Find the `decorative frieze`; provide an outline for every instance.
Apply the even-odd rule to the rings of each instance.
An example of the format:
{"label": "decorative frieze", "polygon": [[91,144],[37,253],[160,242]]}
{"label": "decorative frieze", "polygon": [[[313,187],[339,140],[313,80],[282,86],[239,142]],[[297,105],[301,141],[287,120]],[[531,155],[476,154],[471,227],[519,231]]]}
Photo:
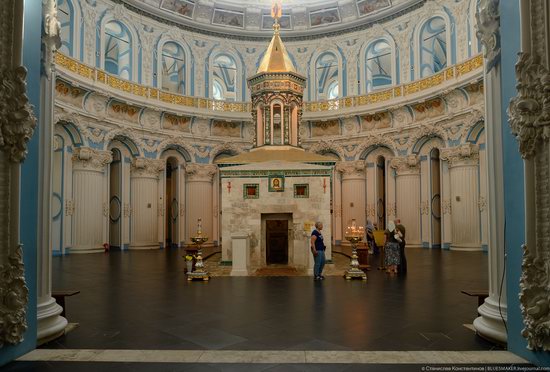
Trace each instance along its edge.
{"label": "decorative frieze", "polygon": [[416,155],[412,154],[404,157],[397,157],[393,158],[390,162],[390,167],[396,170],[397,176],[409,174],[420,174],[420,166],[419,157]]}
{"label": "decorative frieze", "polygon": [[84,169],[97,171],[101,172],[105,170],[106,165],[112,162],[112,153],[109,151],[105,151],[93,149],[89,147],[79,147],[74,150],[72,158],[75,169]]}
{"label": "decorative frieze", "polygon": [[163,159],[152,159],[141,157],[133,159],[131,166],[131,173],[132,177],[144,177],[159,178],[161,172],[165,169],[166,163]]}
{"label": "decorative frieze", "polygon": [[198,181],[207,182],[211,183],[218,169],[216,165],[210,164],[198,164],[194,163],[192,164],[188,164],[185,169],[189,181]]}
{"label": "decorative frieze", "polygon": [[25,159],[27,152],[27,144],[33,134],[36,124],[36,119],[33,113],[32,108],[26,93],[26,79],[27,71],[25,67],[20,66],[13,69],[5,69],[0,71],[0,80],[2,84],[0,91],[0,149],[9,155],[9,159],[13,162],[17,163],[21,162]]}
{"label": "decorative frieze", "polygon": [[477,166],[479,162],[479,146],[471,144],[464,144],[456,147],[441,149],[440,156],[441,160],[448,162],[449,168],[460,166],[464,166],[468,165],[473,166]]}

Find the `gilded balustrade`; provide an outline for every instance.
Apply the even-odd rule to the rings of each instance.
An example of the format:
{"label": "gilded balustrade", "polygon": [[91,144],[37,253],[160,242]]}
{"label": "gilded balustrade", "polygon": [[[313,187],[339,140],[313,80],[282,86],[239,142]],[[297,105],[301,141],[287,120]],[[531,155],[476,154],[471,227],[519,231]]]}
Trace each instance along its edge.
{"label": "gilded balustrade", "polygon": [[[152,99],[179,106],[225,112],[250,112],[252,105],[248,102],[229,102],[197,97],[186,96],[162,91],[156,88],[146,86],[131,82],[111,75],[102,70],[88,66],[72,58],[56,52],[55,59],[56,65],[82,77],[108,86],[113,89],[144,98]],[[481,71],[483,67],[483,58],[481,54],[460,63],[431,76],[408,83],[360,96],[346,97],[332,100],[308,102],[304,103],[304,112],[315,112],[332,111],[375,104],[388,101],[397,98],[415,94],[441,85],[448,81],[452,80],[476,71]]]}

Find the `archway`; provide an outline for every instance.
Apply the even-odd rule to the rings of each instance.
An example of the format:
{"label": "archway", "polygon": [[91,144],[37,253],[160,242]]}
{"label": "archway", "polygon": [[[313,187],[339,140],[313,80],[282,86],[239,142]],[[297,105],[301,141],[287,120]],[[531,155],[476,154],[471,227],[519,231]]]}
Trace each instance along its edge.
{"label": "archway", "polygon": [[430,152],[429,156],[430,162],[430,190],[431,230],[431,248],[441,248],[442,240],[441,206],[441,171],[440,152],[438,148],[433,148]]}
{"label": "archway", "polygon": [[376,166],[375,175],[376,179],[375,183],[376,203],[375,209],[376,207],[376,222],[378,229],[384,230],[386,225],[386,159],[384,156],[381,155],[376,158]]}
{"label": "archway", "polygon": [[179,183],[179,173],[180,171],[178,161],[175,157],[169,156],[166,161],[165,200],[165,247],[178,247],[178,230],[180,202],[178,195]]}

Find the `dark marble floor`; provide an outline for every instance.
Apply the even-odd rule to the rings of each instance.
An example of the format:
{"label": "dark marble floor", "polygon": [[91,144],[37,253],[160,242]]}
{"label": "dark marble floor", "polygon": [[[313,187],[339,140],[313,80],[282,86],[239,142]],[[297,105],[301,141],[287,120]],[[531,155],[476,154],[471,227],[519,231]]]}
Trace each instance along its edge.
{"label": "dark marble floor", "polygon": [[[477,299],[460,294],[461,289],[487,288],[487,256],[479,251],[472,253],[414,249],[408,251],[409,270],[406,277],[391,277],[380,271],[370,271],[368,281],[346,281],[341,277],[328,277],[325,281],[315,282],[309,277],[217,277],[208,282],[188,282],[183,272],[184,263],[179,250],[114,252],[108,254],[76,255],[53,258],[53,289],[79,289],[81,294],[66,299],[67,316],[70,322],[78,323],[78,327],[59,339],[40,347],[47,349],[216,350],[366,350],[374,351],[449,350],[496,350],[495,346],[478,337],[462,325],[472,322],[476,315]],[[177,363],[87,362],[83,360],[71,362],[56,361],[13,362],[3,368],[8,371],[287,371],[423,371],[424,364],[392,364],[390,360],[381,364],[308,364]]]}
{"label": "dark marble floor", "polygon": [[460,294],[460,289],[487,288],[487,256],[480,252],[459,252],[413,249],[408,252],[409,270],[406,277],[390,277],[379,271],[370,271],[368,281],[346,281],[340,277],[328,277],[325,281],[315,282],[308,277],[217,277],[208,282],[188,282],[183,272],[184,263],[179,250],[114,252],[108,254],[74,255],[53,258],[53,289],[79,289],[81,294],[67,299],[67,314],[69,321],[79,323],[77,328],[61,338],[42,347],[46,348],[99,349],[220,349],[241,350],[491,350],[493,345],[481,339],[462,325],[473,321],[476,315],[477,299]]}

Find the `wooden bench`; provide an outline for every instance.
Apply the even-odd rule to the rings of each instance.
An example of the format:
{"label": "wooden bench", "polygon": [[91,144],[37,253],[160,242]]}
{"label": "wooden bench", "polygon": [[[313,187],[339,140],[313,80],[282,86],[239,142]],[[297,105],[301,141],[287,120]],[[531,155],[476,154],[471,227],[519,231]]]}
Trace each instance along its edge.
{"label": "wooden bench", "polygon": [[80,293],[80,291],[78,290],[64,290],[62,291],[52,291],[52,296],[56,301],[62,308],[63,309],[61,315],[61,316],[65,317],[66,312],[65,303],[65,297],[67,297],[75,295]]}
{"label": "wooden bench", "polygon": [[476,297],[478,298],[478,307],[482,305],[483,304],[485,299],[489,296],[488,291],[489,290],[461,290],[461,293],[465,294],[469,296]]}

